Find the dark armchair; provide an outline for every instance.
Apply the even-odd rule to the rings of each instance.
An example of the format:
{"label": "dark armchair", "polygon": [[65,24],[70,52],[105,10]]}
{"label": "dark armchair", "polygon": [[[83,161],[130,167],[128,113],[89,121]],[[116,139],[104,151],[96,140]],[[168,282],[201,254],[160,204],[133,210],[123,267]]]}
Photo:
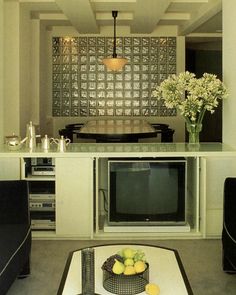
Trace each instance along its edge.
{"label": "dark armchair", "polygon": [[0,181],[0,295],[6,294],[11,285],[17,277],[26,277],[30,272],[30,262],[31,240],[31,234],[28,205],[28,198],[27,185],[26,181],[16,180],[12,181]]}
{"label": "dark armchair", "polygon": [[175,130],[170,128],[168,124],[157,123],[153,123],[151,124],[157,132],[157,136],[159,133],[161,136],[161,142],[173,142],[173,137]]}
{"label": "dark armchair", "polygon": [[223,255],[223,271],[230,273],[236,273],[236,178],[226,178],[224,186],[224,207],[223,228],[222,235]]}

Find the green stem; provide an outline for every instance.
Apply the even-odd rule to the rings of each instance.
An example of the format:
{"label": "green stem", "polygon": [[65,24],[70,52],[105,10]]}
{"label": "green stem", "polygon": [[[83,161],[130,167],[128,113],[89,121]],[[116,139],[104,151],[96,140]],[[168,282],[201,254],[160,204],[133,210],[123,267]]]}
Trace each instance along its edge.
{"label": "green stem", "polygon": [[192,124],[192,121],[188,118],[190,117],[186,117],[184,116],[185,119],[188,124]]}
{"label": "green stem", "polygon": [[200,123],[198,124],[202,123],[203,118],[206,111],[205,107],[202,112],[201,112],[197,121],[197,123]]}
{"label": "green stem", "polygon": [[203,112],[200,112],[199,116],[196,122],[192,122],[189,118],[190,117],[184,116],[186,123],[191,124],[201,124],[206,111],[205,107],[202,111]]}

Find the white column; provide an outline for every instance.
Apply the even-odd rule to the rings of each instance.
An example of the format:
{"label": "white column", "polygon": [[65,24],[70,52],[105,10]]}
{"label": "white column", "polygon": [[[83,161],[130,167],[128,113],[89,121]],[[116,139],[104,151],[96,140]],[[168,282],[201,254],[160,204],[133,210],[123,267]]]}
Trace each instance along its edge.
{"label": "white column", "polygon": [[[185,46],[186,42],[185,37],[181,36],[178,36],[177,39],[177,46],[176,50],[177,54],[176,73],[178,74],[185,71],[185,56],[186,48]],[[178,126],[178,128],[174,127],[175,131],[174,136],[174,141],[179,142],[184,142],[185,140],[185,120],[182,118],[184,117],[179,115],[173,119],[175,119],[174,125],[172,126]]]}
{"label": "white column", "polygon": [[224,101],[223,106],[223,142],[232,146],[236,148],[236,37],[235,33],[236,19],[236,13],[235,15],[236,7],[236,0],[222,0],[223,14],[223,79],[225,83],[229,90],[229,97]]}
{"label": "white column", "polygon": [[31,50],[31,65],[30,69],[31,73],[31,79],[32,83],[31,88],[31,95],[30,99],[31,103],[31,121],[33,121],[37,126],[39,123],[39,97],[40,69],[40,65],[39,67],[40,59],[40,20],[38,19],[33,19],[31,22]]}

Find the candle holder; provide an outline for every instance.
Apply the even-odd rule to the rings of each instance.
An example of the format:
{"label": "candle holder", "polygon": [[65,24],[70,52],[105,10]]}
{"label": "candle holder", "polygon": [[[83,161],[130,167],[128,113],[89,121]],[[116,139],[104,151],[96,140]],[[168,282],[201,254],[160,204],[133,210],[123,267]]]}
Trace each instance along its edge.
{"label": "candle holder", "polygon": [[94,249],[92,248],[86,248],[81,251],[82,272],[82,295],[95,295],[94,290],[95,292],[95,282],[94,263]]}

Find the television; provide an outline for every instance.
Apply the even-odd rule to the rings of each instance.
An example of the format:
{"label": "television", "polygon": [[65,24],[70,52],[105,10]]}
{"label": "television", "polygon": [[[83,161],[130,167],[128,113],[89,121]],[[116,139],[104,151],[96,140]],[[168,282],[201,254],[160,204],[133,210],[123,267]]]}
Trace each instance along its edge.
{"label": "television", "polygon": [[161,159],[108,159],[108,225],[114,226],[119,225],[138,225],[186,225],[186,188],[187,166],[185,158],[171,159]]}

